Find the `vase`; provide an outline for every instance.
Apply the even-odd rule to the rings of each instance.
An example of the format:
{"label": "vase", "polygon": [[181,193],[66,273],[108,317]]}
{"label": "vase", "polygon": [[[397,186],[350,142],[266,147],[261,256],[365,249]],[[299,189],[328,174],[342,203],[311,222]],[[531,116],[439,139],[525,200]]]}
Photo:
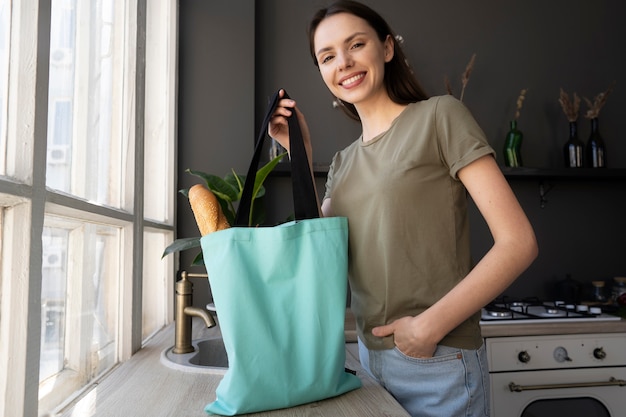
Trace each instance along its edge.
{"label": "vase", "polygon": [[564,148],[564,159],[565,167],[570,168],[579,168],[583,166],[583,159],[584,143],[578,138],[577,121],[569,122],[569,140],[565,143]]}
{"label": "vase", "polygon": [[594,168],[602,168],[606,167],[606,151],[604,142],[599,132],[598,122],[598,118],[591,118],[591,133],[586,145],[586,158],[588,166]]}
{"label": "vase", "polygon": [[523,137],[523,133],[517,129],[517,121],[513,119],[510,123],[510,129],[506,136],[504,148],[504,158],[505,166],[510,167],[519,167],[523,166],[521,154],[521,148]]}

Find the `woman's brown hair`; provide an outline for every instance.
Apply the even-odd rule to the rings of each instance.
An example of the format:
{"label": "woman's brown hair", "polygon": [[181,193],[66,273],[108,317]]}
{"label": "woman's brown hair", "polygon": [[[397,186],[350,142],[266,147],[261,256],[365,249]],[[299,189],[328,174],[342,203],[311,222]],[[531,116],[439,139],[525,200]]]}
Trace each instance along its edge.
{"label": "woman's brown hair", "polygon": [[[341,13],[348,13],[365,20],[375,31],[380,41],[384,42],[389,34],[393,40],[394,44],[394,55],[391,61],[385,64],[384,84],[391,100],[399,104],[407,104],[427,99],[427,95],[423,90],[413,73],[395,35],[388,24],[379,14],[369,7],[356,1],[346,0],[340,0],[323,9],[318,10],[310,21],[308,28],[310,51],[315,65],[319,66],[315,53],[314,37],[319,24],[327,17]],[[356,120],[360,120],[357,110],[353,104],[341,101],[341,107],[348,116]]]}

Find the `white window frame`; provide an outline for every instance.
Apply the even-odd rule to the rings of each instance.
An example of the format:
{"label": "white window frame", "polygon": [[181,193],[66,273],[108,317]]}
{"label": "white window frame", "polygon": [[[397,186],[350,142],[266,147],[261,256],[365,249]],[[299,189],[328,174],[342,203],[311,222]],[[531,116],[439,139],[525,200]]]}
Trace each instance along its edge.
{"label": "white window frame", "polygon": [[[39,356],[41,340],[42,236],[45,213],[119,225],[123,228],[120,270],[124,277],[120,282],[120,319],[118,356],[123,362],[142,347],[142,317],[143,239],[145,230],[160,231],[174,239],[175,159],[175,123],[177,23],[177,2],[173,0],[131,0],[124,2],[129,23],[127,29],[129,34],[126,59],[129,70],[124,73],[124,101],[132,111],[125,113],[122,130],[133,137],[134,147],[128,156],[135,159],[133,182],[124,190],[123,201],[131,202],[129,211],[99,205],[47,189],[45,185],[47,147],[46,142],[48,115],[47,101],[51,6],[49,0],[21,0],[12,2],[11,27],[11,51],[6,134],[8,138],[6,152],[6,176],[0,177],[0,218],[2,258],[0,273],[0,370],[0,415],[35,417],[45,410],[39,410]],[[155,130],[145,116],[145,91],[150,89],[163,91],[163,86],[146,86],[146,70],[152,64],[146,58],[146,37],[147,19],[154,19],[157,8],[149,10],[155,3],[160,3],[158,12],[168,34],[162,47],[167,50],[166,91],[162,108],[166,109],[165,119],[160,121],[171,145],[167,168],[173,181],[165,189],[170,198],[158,202],[167,207],[167,216],[163,220],[144,219],[144,205],[150,201],[143,191],[145,182],[143,158],[146,154],[145,147],[150,145],[143,132]],[[166,285],[166,318],[171,321],[173,314],[173,285]],[[161,261],[166,274],[174,278],[175,258],[171,256]]]}

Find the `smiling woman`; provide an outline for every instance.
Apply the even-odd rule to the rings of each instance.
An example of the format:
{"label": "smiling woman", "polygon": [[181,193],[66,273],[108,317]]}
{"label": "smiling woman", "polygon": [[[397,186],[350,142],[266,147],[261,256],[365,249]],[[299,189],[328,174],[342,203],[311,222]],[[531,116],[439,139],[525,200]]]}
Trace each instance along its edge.
{"label": "smiling woman", "polygon": [[[486,136],[467,108],[452,96],[425,97],[402,54],[395,35],[379,14],[364,4],[349,0],[340,0],[315,13],[309,28],[310,52],[326,86],[360,121],[362,132],[350,145],[336,153],[329,168],[321,210],[325,216],[344,216],[349,220],[349,281],[352,292],[351,308],[356,318],[359,350],[362,366],[389,391],[411,415],[487,415],[489,404],[486,353],[478,324],[480,308],[510,285],[537,255],[537,248],[533,230],[496,162]],[[468,196],[472,198],[492,233],[494,244],[487,254],[474,265],[470,252]],[[269,134],[289,150],[289,139],[285,119],[295,113],[303,126],[306,119],[293,99],[284,98],[274,113]],[[308,156],[313,152],[313,138],[306,137]],[[481,294],[468,300],[466,293]]]}

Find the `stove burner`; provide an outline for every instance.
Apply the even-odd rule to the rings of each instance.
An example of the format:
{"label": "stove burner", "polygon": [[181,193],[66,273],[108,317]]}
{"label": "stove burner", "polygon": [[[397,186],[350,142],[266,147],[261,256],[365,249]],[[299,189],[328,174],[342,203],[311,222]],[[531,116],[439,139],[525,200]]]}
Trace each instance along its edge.
{"label": "stove burner", "polygon": [[488,313],[491,317],[502,318],[508,318],[512,317],[512,313],[511,311],[496,309],[490,309],[489,308]]}
{"label": "stove burner", "polygon": [[559,313],[559,309],[555,307],[546,306],[545,309],[547,314],[554,315],[555,315]]}
{"label": "stove burner", "polygon": [[524,302],[520,302],[516,301],[517,302],[512,302],[508,304],[512,307],[522,307],[522,308],[527,306],[531,303]]}
{"label": "stove burner", "polygon": [[520,302],[512,302],[514,303],[510,303],[509,307],[512,311],[524,313],[528,307],[528,303]]}

